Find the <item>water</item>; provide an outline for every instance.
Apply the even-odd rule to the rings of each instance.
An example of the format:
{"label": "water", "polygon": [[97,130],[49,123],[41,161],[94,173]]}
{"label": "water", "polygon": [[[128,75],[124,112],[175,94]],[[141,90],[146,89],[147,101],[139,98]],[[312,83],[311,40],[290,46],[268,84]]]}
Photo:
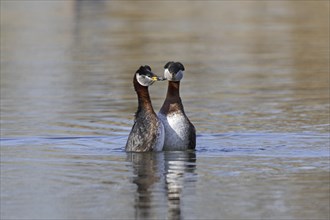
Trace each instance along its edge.
{"label": "water", "polygon": [[[1,1],[1,219],[197,219],[329,219],[329,1],[196,1],[192,2],[108,1],[95,1]],[[162,74],[164,64],[171,60],[180,61],[186,66],[186,72],[180,89],[186,112],[197,129],[197,152],[167,152],[139,154],[128,154],[123,151],[137,105],[136,96],[132,87],[132,75],[141,64],[149,64],[157,74]],[[166,92],[166,82],[157,82],[150,89],[154,108],[158,112]]]}

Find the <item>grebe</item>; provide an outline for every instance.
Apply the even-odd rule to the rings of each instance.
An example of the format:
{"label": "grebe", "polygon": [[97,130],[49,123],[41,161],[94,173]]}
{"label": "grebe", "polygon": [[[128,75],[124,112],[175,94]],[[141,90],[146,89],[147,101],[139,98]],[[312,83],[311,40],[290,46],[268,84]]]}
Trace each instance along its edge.
{"label": "grebe", "polygon": [[194,125],[190,121],[186,115],[184,109],[180,96],[179,91],[180,81],[183,77],[183,74],[185,69],[183,65],[179,62],[168,62],[164,67],[164,76],[168,81],[168,88],[166,98],[158,114],[159,119],[161,120],[164,125],[165,131],[165,139],[164,146],[163,150],[180,150],[195,149],[196,145],[196,133]]}
{"label": "grebe", "polygon": [[138,107],[137,111],[135,115],[135,120],[127,141],[125,149],[130,152],[160,151],[163,149],[164,139],[164,127],[162,123],[158,118],[156,114],[153,109],[149,95],[148,86],[152,85],[156,81],[163,80],[155,75],[151,70],[149,66],[145,65],[140,67],[136,72],[133,79],[133,84],[138,97]]}

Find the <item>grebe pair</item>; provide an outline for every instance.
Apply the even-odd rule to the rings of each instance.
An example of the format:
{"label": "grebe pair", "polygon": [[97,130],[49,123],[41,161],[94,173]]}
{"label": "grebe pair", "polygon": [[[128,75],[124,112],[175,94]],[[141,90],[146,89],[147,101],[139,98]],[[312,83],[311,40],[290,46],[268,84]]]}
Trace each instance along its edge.
{"label": "grebe pair", "polygon": [[[126,151],[133,152],[159,151],[164,150],[180,150],[195,149],[196,143],[196,134],[194,126],[185,114],[179,91],[180,81],[183,77],[184,67],[180,62],[168,62],[164,67],[164,75],[165,79],[154,74],[149,66],[141,66],[136,72],[133,79],[133,84],[138,97],[138,109],[135,115],[135,119],[134,124],[128,138],[126,146]],[[166,98],[158,114],[155,113],[152,106],[148,90],[148,86],[152,85],[155,81],[159,81],[168,79],[168,88]]]}

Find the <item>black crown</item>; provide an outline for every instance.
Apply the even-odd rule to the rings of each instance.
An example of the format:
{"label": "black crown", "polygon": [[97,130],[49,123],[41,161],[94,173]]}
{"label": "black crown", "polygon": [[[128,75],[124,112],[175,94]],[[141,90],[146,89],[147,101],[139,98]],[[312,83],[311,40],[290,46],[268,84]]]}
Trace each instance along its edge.
{"label": "black crown", "polygon": [[166,70],[166,68],[170,71],[168,72],[175,73],[176,73],[180,71],[180,70],[182,71],[186,70],[185,69],[182,63],[178,62],[175,62],[171,61],[167,63],[164,67]]}

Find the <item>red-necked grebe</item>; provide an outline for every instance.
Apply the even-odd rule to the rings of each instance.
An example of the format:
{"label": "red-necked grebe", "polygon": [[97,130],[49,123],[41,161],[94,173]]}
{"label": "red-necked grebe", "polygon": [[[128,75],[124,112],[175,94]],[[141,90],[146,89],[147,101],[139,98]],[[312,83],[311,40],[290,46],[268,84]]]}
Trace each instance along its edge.
{"label": "red-necked grebe", "polygon": [[156,114],[153,109],[148,90],[148,86],[152,85],[155,81],[164,80],[158,77],[152,72],[150,67],[146,65],[147,66],[141,66],[136,72],[133,79],[133,84],[138,97],[138,109],[135,115],[135,119],[134,124],[128,138],[125,149],[129,152],[161,151],[163,149],[165,132],[164,131],[164,127],[162,123],[158,118]]}
{"label": "red-necked grebe", "polygon": [[190,121],[184,112],[184,108],[181,100],[179,91],[180,81],[183,77],[184,71],[185,69],[182,63],[178,62],[168,62],[164,67],[164,76],[168,81],[168,88],[166,98],[158,114],[159,119],[161,120],[164,126],[165,130],[165,139],[164,146],[163,150],[180,150],[195,149],[196,145],[196,133],[194,125]]}

